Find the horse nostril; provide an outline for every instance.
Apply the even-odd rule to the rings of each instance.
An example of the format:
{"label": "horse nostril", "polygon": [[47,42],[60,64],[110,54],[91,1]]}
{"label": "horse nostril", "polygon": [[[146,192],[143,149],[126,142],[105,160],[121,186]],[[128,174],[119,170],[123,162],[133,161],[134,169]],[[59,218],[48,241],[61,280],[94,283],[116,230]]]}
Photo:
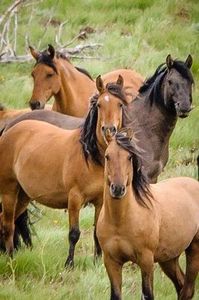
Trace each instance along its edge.
{"label": "horse nostril", "polygon": [[104,133],[105,130],[105,126],[102,126],[101,128]]}
{"label": "horse nostril", "polygon": [[115,126],[112,126],[110,130],[111,130],[111,132],[115,134],[117,130]]}
{"label": "horse nostril", "polygon": [[115,189],[115,185],[112,183],[111,182],[111,186],[110,186],[113,193],[114,193]]}
{"label": "horse nostril", "polygon": [[121,186],[121,194],[123,195],[125,192],[125,186]]}
{"label": "horse nostril", "polygon": [[35,102],[30,102],[30,106],[32,110],[40,109],[40,102],[38,101],[33,101]]}
{"label": "horse nostril", "polygon": [[120,198],[125,194],[125,187],[124,185],[120,185],[114,184],[112,183],[110,186],[112,195],[113,197]]}

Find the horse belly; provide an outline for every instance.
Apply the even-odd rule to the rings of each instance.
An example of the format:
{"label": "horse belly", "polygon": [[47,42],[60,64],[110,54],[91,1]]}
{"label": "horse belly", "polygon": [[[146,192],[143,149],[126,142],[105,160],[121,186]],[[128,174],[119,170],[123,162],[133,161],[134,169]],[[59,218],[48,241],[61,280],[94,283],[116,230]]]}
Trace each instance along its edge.
{"label": "horse belly", "polygon": [[47,163],[43,164],[42,163],[37,165],[38,162],[34,161],[32,162],[28,160],[26,162],[24,159],[23,164],[20,160],[15,166],[15,173],[18,181],[20,185],[24,191],[30,198],[30,199],[35,200],[40,203],[47,206],[54,208],[67,208],[67,196],[68,192],[63,185],[61,172],[62,168],[57,168],[56,166],[53,168],[48,168],[49,165]]}
{"label": "horse belly", "polygon": [[59,193],[56,193],[52,194],[46,195],[40,198],[40,197],[33,199],[34,200],[35,200],[41,204],[47,206],[51,208],[62,209],[67,209],[68,207],[68,201],[65,194]]}
{"label": "horse belly", "polygon": [[[155,252],[155,261],[166,261],[172,258],[178,257],[185,249],[187,249],[197,233],[199,229],[199,217],[198,219],[198,223],[196,222],[189,222],[189,224],[185,225],[186,220],[183,220],[175,226],[175,222],[172,227],[173,228],[167,228],[165,225],[164,231],[163,229],[160,233],[159,245],[157,248]],[[175,218],[179,220],[180,216],[179,216]]]}

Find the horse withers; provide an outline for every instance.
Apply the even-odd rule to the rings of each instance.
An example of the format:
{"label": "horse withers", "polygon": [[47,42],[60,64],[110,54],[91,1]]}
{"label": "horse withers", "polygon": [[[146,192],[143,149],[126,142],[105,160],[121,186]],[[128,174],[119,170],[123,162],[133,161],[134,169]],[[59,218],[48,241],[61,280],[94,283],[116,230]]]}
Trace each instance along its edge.
{"label": "horse withers", "polygon": [[[122,274],[123,264],[128,261],[138,264],[141,270],[142,280],[142,299],[154,300],[153,287],[153,271],[154,263],[158,262],[162,269],[174,284],[179,300],[187,300],[193,298],[195,282],[199,269],[199,182],[191,178],[185,177],[171,178],[158,183],[149,185],[145,176],[142,172],[141,163],[142,155],[134,140],[129,138],[127,131],[116,134],[108,146],[105,153],[104,187],[103,206],[97,224],[97,235],[104,254],[104,263],[110,280],[111,288],[111,299],[117,300],[121,299]],[[184,274],[178,263],[179,256],[185,251],[186,257],[186,273]]]}

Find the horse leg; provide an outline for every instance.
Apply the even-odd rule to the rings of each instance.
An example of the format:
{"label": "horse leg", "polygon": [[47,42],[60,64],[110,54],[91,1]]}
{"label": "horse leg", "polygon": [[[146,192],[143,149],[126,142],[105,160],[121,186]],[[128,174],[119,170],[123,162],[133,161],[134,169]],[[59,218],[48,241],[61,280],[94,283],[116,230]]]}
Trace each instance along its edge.
{"label": "horse leg", "polygon": [[99,205],[99,203],[95,205],[95,209],[94,224],[94,241],[95,245],[94,254],[94,263],[96,262],[98,258],[102,256],[102,251],[96,234],[96,227],[99,215],[101,210],[102,204],[100,203]]}
{"label": "horse leg", "polygon": [[154,260],[153,255],[152,253],[148,251],[144,251],[142,254],[141,259],[139,259],[139,265],[141,269],[142,283],[142,295],[141,299],[144,300],[154,300],[153,289],[153,270]]}
{"label": "horse leg", "polygon": [[2,202],[3,212],[1,218],[2,216],[2,228],[6,251],[7,251],[8,255],[12,257],[14,249],[13,236],[14,238],[14,220],[15,210],[17,199],[16,200],[17,196],[16,193],[12,193],[10,194],[3,194],[2,197]]}
{"label": "horse leg", "polygon": [[179,297],[180,292],[182,289],[184,282],[184,278],[185,276],[181,268],[180,269],[179,261],[179,257],[177,257],[173,259],[168,261],[159,263],[159,264],[164,272],[170,279],[173,283],[177,292],[177,293]]}
{"label": "horse leg", "polygon": [[15,223],[18,229],[18,231],[22,238],[24,242],[27,247],[32,247],[32,243],[31,234],[28,222],[28,216],[27,207],[30,201],[30,199],[26,193],[20,188],[18,195],[18,200],[16,205],[15,218]]}
{"label": "horse leg", "polygon": [[121,300],[121,296],[122,280],[122,268],[123,264],[119,263],[119,262],[112,259],[109,255],[105,254],[104,255],[104,263],[106,270],[107,271],[111,286],[111,295],[110,300]]}
{"label": "horse leg", "polygon": [[180,294],[179,300],[185,300],[192,299],[194,295],[195,281],[199,271],[199,240],[191,243],[189,247],[186,250],[186,267],[185,280],[184,285]]}
{"label": "horse leg", "polygon": [[80,236],[79,223],[79,214],[82,202],[81,199],[78,194],[74,193],[70,193],[68,201],[68,205],[69,223],[69,253],[67,259],[65,263],[65,267],[69,268],[73,268],[74,266],[74,255],[76,243],[78,242]]}

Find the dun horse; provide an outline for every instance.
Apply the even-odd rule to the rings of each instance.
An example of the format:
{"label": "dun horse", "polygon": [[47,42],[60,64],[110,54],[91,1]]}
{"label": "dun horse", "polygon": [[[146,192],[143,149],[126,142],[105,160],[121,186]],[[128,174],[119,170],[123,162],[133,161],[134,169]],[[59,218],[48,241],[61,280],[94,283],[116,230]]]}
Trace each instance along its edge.
{"label": "dun horse", "polygon": [[[108,84],[104,87],[103,82],[99,76],[96,82],[99,93],[92,100],[90,110],[82,129],[70,130],[64,130],[44,122],[36,121],[24,121],[17,124],[2,135],[0,141],[0,192],[2,196],[3,213],[1,216],[1,234],[3,230],[6,249],[9,254],[12,255],[13,249],[13,237],[14,221],[26,208],[29,202],[33,199],[44,205],[54,208],[67,208],[69,216],[69,253],[66,262],[66,266],[73,266],[75,246],[80,236],[79,223],[79,214],[81,207],[90,201],[95,207],[95,219],[94,221],[95,227],[102,204],[103,190],[103,159],[106,146],[104,135],[109,129],[110,135],[114,135],[118,128],[122,127],[122,117],[123,107],[126,103],[126,98],[122,89],[123,85],[123,81],[120,75],[116,84]],[[94,229],[95,247],[95,256],[101,255],[101,252]]]}
{"label": "dun horse", "polygon": [[[106,150],[105,157],[104,198],[103,206],[97,224],[97,236],[104,254],[104,261],[111,285],[111,299],[117,300],[121,299],[122,274],[122,267],[125,262],[130,261],[139,265],[142,277],[142,299],[150,300],[154,299],[153,290],[153,266],[155,262],[158,262],[165,273],[172,281],[175,287],[179,300],[187,300],[193,298],[195,281],[199,270],[199,185],[198,181],[186,177],[172,178],[156,184],[149,185],[142,171],[141,166],[140,154],[135,142],[131,140],[121,132],[116,134],[116,138],[111,141]],[[185,251],[186,255],[186,274],[184,274],[179,265],[178,261],[180,254]]]}
{"label": "dun horse", "polygon": [[139,94],[135,100],[130,103],[126,109],[127,113],[127,117],[124,116],[124,127],[130,127],[137,133],[138,145],[145,151],[143,154],[143,167],[152,184],[156,182],[159,175],[162,171],[168,160],[169,152],[169,139],[175,127],[178,117],[183,118],[187,117],[192,107],[192,92],[193,78],[190,70],[192,63],[192,58],[189,54],[185,62],[173,60],[169,54],[166,59],[166,63],[159,66],[152,77],[145,81],[144,85],[139,89]]}
{"label": "dun horse", "polygon": [[[69,115],[80,117],[86,116],[89,108],[89,98],[93,95],[96,90],[95,82],[92,79],[88,72],[80,68],[74,67],[64,55],[59,53],[55,53],[53,46],[49,45],[48,49],[42,52],[39,52],[31,47],[30,48],[30,52],[35,59],[36,63],[32,72],[32,76],[34,81],[34,86],[32,96],[29,103],[32,109],[39,109],[43,108],[48,100],[54,95],[55,100],[53,106],[53,110]],[[102,77],[105,83],[116,81],[119,75],[123,75],[125,91],[129,102],[136,97],[139,88],[143,82],[143,78],[139,74],[132,70],[120,69],[106,74]]]}

